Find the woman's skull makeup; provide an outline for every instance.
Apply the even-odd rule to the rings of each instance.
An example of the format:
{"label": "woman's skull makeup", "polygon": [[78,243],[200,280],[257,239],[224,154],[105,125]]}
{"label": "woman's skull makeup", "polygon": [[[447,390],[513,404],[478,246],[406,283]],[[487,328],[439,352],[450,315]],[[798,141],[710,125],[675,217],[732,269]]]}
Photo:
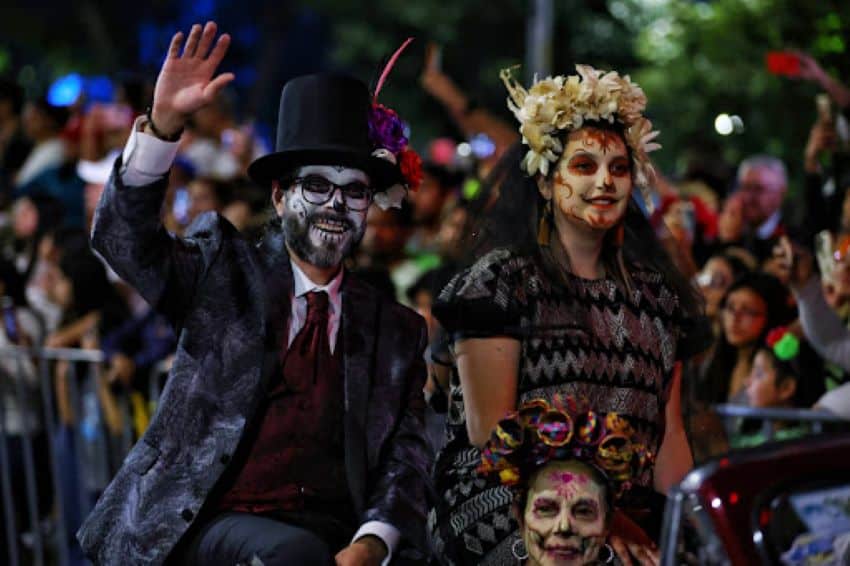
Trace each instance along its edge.
{"label": "woman's skull makeup", "polygon": [[290,188],[274,184],[273,201],[276,211],[281,218],[287,245],[301,259],[321,268],[338,266],[362,238],[364,233],[367,210],[351,210],[345,203],[341,187],[354,183],[370,184],[369,176],[361,170],[343,167],[317,165],[301,167],[296,173],[297,178],[312,176],[322,177],[335,185],[330,199],[322,204],[314,204],[305,199],[299,184],[295,182]]}
{"label": "woman's skull makeup", "polygon": [[521,535],[528,553],[528,564],[536,566],[565,565],[581,565],[595,563],[607,536],[608,505],[606,499],[606,487],[586,465],[578,461],[553,461],[536,472],[529,484],[526,503],[521,522]]}
{"label": "woman's skull makeup", "polygon": [[588,126],[569,133],[565,149],[552,178],[541,184],[541,194],[552,201],[556,226],[565,221],[571,224],[596,230],[606,230],[616,225],[624,216],[633,185],[630,159],[623,137],[616,132]]}

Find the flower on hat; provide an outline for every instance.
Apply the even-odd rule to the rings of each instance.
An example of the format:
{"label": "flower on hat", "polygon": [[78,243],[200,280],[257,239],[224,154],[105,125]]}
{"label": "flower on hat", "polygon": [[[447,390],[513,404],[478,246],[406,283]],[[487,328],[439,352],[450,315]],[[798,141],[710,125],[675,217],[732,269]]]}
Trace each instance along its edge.
{"label": "flower on hat", "polygon": [[563,143],[559,140],[561,132],[579,129],[587,121],[619,122],[624,126],[626,143],[631,150],[635,174],[635,183],[642,188],[650,187],[656,175],[647,154],[662,147],[654,141],[660,132],[653,131],[651,122],[642,115],[646,105],[646,96],[640,87],[631,81],[629,76],[620,76],[617,72],[597,70],[587,65],[576,65],[577,75],[548,77],[534,82],[527,90],[513,78],[511,69],[503,69],[499,75],[509,92],[508,107],[519,122],[523,142],[529,149],[521,164],[522,169],[529,175],[539,174],[548,175],[551,163],[556,163],[563,151]]}
{"label": "flower on hat", "polygon": [[399,166],[403,176],[409,188],[414,191],[418,189],[424,177],[422,160],[418,154],[409,147],[400,152],[400,159]]}
{"label": "flower on hat", "polygon": [[407,146],[408,140],[404,134],[404,125],[396,112],[381,104],[373,104],[369,112],[369,119],[368,121],[370,141],[375,148],[383,148],[388,150],[393,154],[398,154]]}
{"label": "flower on hat", "polygon": [[396,61],[407,46],[412,42],[414,38],[408,38],[390,58],[382,72],[375,88],[368,117],[369,139],[374,149],[372,155],[386,160],[398,166],[404,183],[395,185],[375,195],[374,202],[384,210],[391,207],[399,208],[408,190],[416,190],[421,183],[423,177],[421,157],[409,146],[409,141],[404,132],[404,124],[395,111],[377,102],[378,95]]}

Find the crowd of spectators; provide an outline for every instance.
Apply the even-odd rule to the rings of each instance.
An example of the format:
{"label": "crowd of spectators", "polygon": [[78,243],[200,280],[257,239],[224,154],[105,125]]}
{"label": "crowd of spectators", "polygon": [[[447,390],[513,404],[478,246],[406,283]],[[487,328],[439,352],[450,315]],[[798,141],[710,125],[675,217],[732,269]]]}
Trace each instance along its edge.
{"label": "crowd of spectators", "polygon": [[[70,107],[52,106],[46,99],[26,100],[15,82],[0,81],[0,286],[4,316],[0,345],[91,349],[104,353],[104,362],[91,371],[67,360],[50,365],[51,385],[59,426],[53,438],[47,437],[37,368],[29,359],[0,357],[3,437],[9,457],[18,528],[27,531],[30,511],[24,501],[23,436],[33,440],[41,516],[48,517],[56,507],[45,448],[52,443],[60,464],[62,486],[83,486],[92,502],[123,457],[120,439],[144,431],[177,341],[168,324],[89,249],[88,235],[98,198],[150,93],[138,85],[126,85],[111,104],[88,104],[83,97]],[[850,420],[850,138],[850,90],[829,77],[814,61],[802,55],[804,76],[821,84],[833,110],[821,112],[799,154],[806,181],[791,188],[786,163],[767,154],[751,156],[733,167],[693,168],[685,176],[664,178],[657,188],[652,221],[677,265],[701,290],[714,334],[714,346],[682,367],[685,416],[696,461],[758,440],[750,423],[722,422],[710,410],[717,403],[824,410]],[[486,177],[499,174],[498,158],[520,139],[514,128],[473,104],[448,76],[428,64],[420,85],[443,105],[456,124],[456,139],[441,138],[426,144],[423,184],[397,210],[372,207],[359,250],[349,268],[425,317],[431,337],[428,386],[430,436],[436,450],[440,447],[450,353],[429,308],[443,287],[466,262],[477,219],[495,197],[480,190]],[[220,213],[249,238],[259,238],[270,213],[268,189],[250,183],[245,172],[249,162],[269,149],[236,115],[233,101],[225,96],[192,117],[171,174],[163,217],[166,228],[178,236],[201,214]],[[71,535],[79,524],[81,511],[76,488],[62,505]],[[78,456],[91,448],[86,442],[108,448],[105,462]],[[777,354],[777,341],[797,343],[795,355]],[[797,426],[779,424],[776,432],[796,434]],[[0,557],[8,543],[0,532]]]}

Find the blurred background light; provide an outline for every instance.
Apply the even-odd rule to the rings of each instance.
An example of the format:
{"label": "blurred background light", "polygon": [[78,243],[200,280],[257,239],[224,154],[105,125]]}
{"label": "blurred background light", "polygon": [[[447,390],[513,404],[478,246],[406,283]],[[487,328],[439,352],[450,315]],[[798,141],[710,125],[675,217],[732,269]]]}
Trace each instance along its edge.
{"label": "blurred background light", "polygon": [[78,73],[71,73],[58,79],[49,87],[47,95],[47,101],[54,106],[69,106],[75,103],[78,99],[83,91],[83,79]]}
{"label": "blurred background light", "polygon": [[714,123],[714,127],[717,133],[721,135],[726,136],[730,135],[734,130],[734,124],[731,117],[725,113],[720,113],[715,119]]}

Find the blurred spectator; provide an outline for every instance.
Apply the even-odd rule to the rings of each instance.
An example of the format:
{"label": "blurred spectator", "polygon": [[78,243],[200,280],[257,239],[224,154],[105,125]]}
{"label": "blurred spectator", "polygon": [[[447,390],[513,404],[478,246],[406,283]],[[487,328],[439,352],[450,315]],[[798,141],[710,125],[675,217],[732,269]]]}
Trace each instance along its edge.
{"label": "blurred spectator", "polygon": [[[784,238],[776,252],[788,271],[789,281],[797,299],[802,329],[814,349],[827,361],[837,365],[846,372],[850,371],[850,330],[834,309],[828,304],[819,279],[814,273],[814,258],[803,247],[793,246],[789,240]],[[827,382],[828,392],[817,402],[816,407],[826,409],[840,416],[850,419],[850,383],[839,384]]]}
{"label": "blurred spectator", "polygon": [[717,226],[718,230],[717,246],[721,248],[728,246],[738,246],[743,245],[744,229],[743,206],[743,201],[740,194],[732,194],[724,203],[718,218],[718,222]]}
{"label": "blurred spectator", "polygon": [[424,174],[423,181],[417,190],[408,193],[408,199],[412,206],[412,213],[414,228],[407,245],[408,251],[413,255],[437,252],[437,246],[436,239],[441,226],[442,214],[447,205],[452,199],[460,179],[445,168],[431,163],[426,163],[423,170]]}
{"label": "blurred spectator", "polygon": [[708,404],[745,401],[743,396],[745,381],[751,370],[752,358],[758,345],[763,342],[769,329],[789,324],[794,318],[790,293],[774,276],[762,273],[749,273],[734,282],[728,289],[721,302],[721,315],[720,334],[713,350],[706,361],[696,390],[697,400]]}
{"label": "blurred spectator", "polygon": [[738,189],[736,195],[739,195],[743,221],[743,233],[745,245],[760,261],[771,255],[773,247],[779,237],[787,232],[786,221],[782,208],[783,201],[787,193],[788,183],[786,168],[782,161],[774,157],[766,155],[756,155],[742,161],[738,169]]}
{"label": "blurred spectator", "polygon": [[480,162],[479,178],[485,177],[510,146],[520,139],[516,128],[476,105],[441,68],[440,53],[441,47],[433,43],[428,46],[425,65],[420,80],[423,89],[441,103],[467,139],[481,133],[485,134],[496,144],[493,153],[488,157]]}
{"label": "blurred spectator", "polygon": [[427,268],[423,268],[408,258],[405,248],[412,229],[412,209],[408,202],[403,202],[401,208],[391,208],[383,210],[373,205],[368,212],[366,226],[357,261],[358,268],[383,271],[388,274],[393,284],[397,300],[405,304],[407,303],[406,291]]}
{"label": "blurred spectator", "polygon": [[266,148],[254,137],[251,127],[241,127],[237,124],[230,101],[225,94],[218,96],[215,102],[199,110],[193,114],[187,127],[187,134],[181,142],[181,153],[195,168],[199,176],[225,180],[246,176],[247,166],[254,159],[266,153]]}
{"label": "blurred spectator", "polygon": [[76,167],[79,178],[85,183],[84,190],[85,230],[89,233],[97,205],[106,183],[114,167],[115,161],[119,156],[121,150],[113,150],[100,160],[95,161],[79,160]]}
{"label": "blurred spectator", "polygon": [[39,174],[51,169],[58,167],[64,162],[66,153],[64,141],[60,138],[60,134],[69,116],[67,108],[50,105],[45,98],[41,98],[27,104],[24,109],[22,125],[26,137],[35,145],[21,166],[14,178],[14,186],[20,187],[35,179]]}
{"label": "blurred spectator", "polygon": [[[146,428],[150,417],[149,405],[157,399],[150,399],[151,384],[150,380],[159,378],[155,373],[159,368],[159,364],[173,353],[176,346],[176,339],[167,319],[150,307],[146,313],[125,321],[101,339],[101,347],[107,362],[106,377],[108,385],[114,389],[120,389],[129,393],[135,436],[139,438]],[[155,383],[154,391],[158,391],[159,383]]]}
{"label": "blurred spectator", "polygon": [[722,252],[712,256],[704,265],[696,280],[705,302],[705,314],[711,321],[716,334],[720,332],[720,316],[722,300],[732,283],[752,270],[741,258],[727,250],[727,253]]}
{"label": "blurred spectator", "polygon": [[[34,481],[38,503],[38,519],[45,517],[52,506],[52,486],[47,451],[48,443],[44,426],[38,373],[29,357],[6,354],[0,358],[0,419],[0,442],[4,442],[7,461],[2,465],[8,465],[10,473],[13,518],[17,532],[25,532],[31,529],[29,508],[26,503],[27,478]],[[20,346],[40,346],[43,335],[42,325],[26,304],[23,281],[12,262],[0,258],[0,307],[3,311],[3,324],[0,330],[0,347]],[[27,476],[25,444],[29,438],[32,443],[32,449],[34,476]],[[0,534],[0,556],[6,557],[9,543],[5,538],[6,532],[4,528]],[[33,559],[22,545],[19,551],[27,562]],[[4,503],[4,494],[0,490],[0,510]]]}
{"label": "blurred spectator", "polygon": [[817,355],[807,344],[786,328],[777,328],[768,333],[767,342],[759,347],[754,358],[751,371],[746,381],[746,392],[749,405],[756,408],[784,407],[789,408],[810,408],[824,392],[823,381],[817,378],[820,373],[817,368],[821,363]]}
{"label": "blurred spectator", "polygon": [[118,153],[129,136],[134,117],[133,111],[129,106],[118,104],[93,104],[81,119],[79,159],[91,162],[98,162],[112,152]]}
{"label": "blurred spectator", "polygon": [[62,308],[63,316],[60,328],[49,336],[46,343],[50,347],[81,347],[84,338],[94,336],[97,340],[122,324],[130,315],[129,309],[108,279],[104,264],[87,248],[81,250],[67,251],[61,255],[49,294],[51,300]]}
{"label": "blurred spectator", "polygon": [[230,200],[220,214],[226,218],[250,241],[258,241],[268,220],[270,213],[268,194],[266,189],[247,179],[238,179],[231,182]]}
{"label": "blurred spectator", "polygon": [[89,246],[88,235],[81,228],[62,227],[46,231],[38,244],[36,261],[26,282],[26,297],[33,310],[39,315],[43,322],[46,334],[51,333],[58,328],[62,317],[62,308],[50,300],[51,291],[54,285],[60,258],[65,252],[74,254],[87,250]]}
{"label": "blurred spectator", "polygon": [[16,199],[12,208],[13,249],[7,252],[7,257],[13,255],[16,266],[19,272],[23,274],[25,279],[29,278],[35,267],[39,246],[42,238],[48,231],[62,224],[64,216],[64,208],[61,203],[52,197],[44,195],[37,194]]}
{"label": "blurred spectator", "polygon": [[232,185],[223,181],[218,181],[208,177],[202,177],[191,180],[187,186],[189,198],[188,223],[193,222],[197,216],[205,212],[222,212],[230,202],[232,197]]}
{"label": "blurred spectator", "polygon": [[1,204],[5,206],[8,202],[11,182],[26,159],[32,148],[32,143],[26,136],[23,130],[21,116],[24,98],[23,89],[14,82],[4,79],[0,79],[0,192],[3,196]]}
{"label": "blurred spectator", "polygon": [[[59,481],[63,486],[63,507],[67,529],[73,534],[82,522],[80,505],[81,497],[93,504],[126,454],[119,449],[125,426],[124,415],[104,376],[94,366],[58,361],[54,367],[54,384],[59,426],[53,440],[60,471]],[[108,279],[103,264],[89,249],[62,252],[51,279],[53,283],[48,294],[50,301],[62,308],[62,319],[59,328],[49,335],[45,343],[46,347],[99,349],[101,339],[130,317],[129,310]],[[86,434],[74,435],[75,427],[85,430]],[[82,495],[79,486],[84,486]]]}

